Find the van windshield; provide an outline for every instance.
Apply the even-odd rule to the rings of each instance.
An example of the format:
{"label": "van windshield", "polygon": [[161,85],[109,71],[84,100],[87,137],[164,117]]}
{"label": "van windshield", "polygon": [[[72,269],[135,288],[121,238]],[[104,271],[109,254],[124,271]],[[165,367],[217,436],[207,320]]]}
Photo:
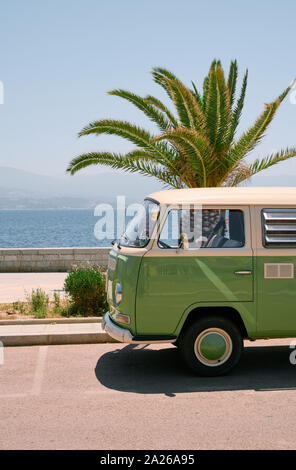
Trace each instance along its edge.
{"label": "van windshield", "polygon": [[153,231],[157,221],[160,209],[160,205],[150,200],[145,200],[143,204],[139,204],[136,210],[136,213],[133,218],[129,222],[125,231],[119,240],[119,244],[122,246],[142,248],[146,246],[151,238]]}

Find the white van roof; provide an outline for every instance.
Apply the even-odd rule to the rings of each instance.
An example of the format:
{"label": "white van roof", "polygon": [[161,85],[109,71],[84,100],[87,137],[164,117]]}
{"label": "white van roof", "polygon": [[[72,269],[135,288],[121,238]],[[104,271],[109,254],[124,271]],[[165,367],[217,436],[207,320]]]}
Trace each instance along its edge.
{"label": "white van roof", "polygon": [[187,189],[165,190],[150,194],[148,197],[157,201],[161,204],[167,205],[182,204],[191,204],[226,205],[258,205],[275,206],[279,205],[292,206],[296,206],[296,187],[216,187],[212,188],[193,188]]}

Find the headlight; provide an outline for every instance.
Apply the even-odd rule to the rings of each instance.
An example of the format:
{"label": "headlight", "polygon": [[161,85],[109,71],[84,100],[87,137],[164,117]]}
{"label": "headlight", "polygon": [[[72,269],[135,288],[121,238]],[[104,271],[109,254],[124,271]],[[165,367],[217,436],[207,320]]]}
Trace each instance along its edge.
{"label": "headlight", "polygon": [[115,304],[118,305],[119,305],[122,299],[122,287],[120,283],[118,282],[117,281],[115,288]]}

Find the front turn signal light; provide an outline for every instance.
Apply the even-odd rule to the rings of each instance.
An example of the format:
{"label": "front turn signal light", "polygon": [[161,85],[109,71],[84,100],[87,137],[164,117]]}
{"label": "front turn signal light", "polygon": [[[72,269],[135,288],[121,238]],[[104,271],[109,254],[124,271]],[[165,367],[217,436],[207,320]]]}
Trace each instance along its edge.
{"label": "front turn signal light", "polygon": [[119,322],[120,323],[126,324],[130,324],[130,316],[125,314],[122,314],[118,312],[117,311],[115,315],[114,318],[115,316],[115,321]]}

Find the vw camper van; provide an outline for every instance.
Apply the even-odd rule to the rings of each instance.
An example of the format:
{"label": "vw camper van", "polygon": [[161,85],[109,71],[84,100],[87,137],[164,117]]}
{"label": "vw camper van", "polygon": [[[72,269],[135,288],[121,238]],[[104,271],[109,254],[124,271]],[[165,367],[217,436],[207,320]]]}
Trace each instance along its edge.
{"label": "vw camper van", "polygon": [[135,216],[128,225],[125,232],[110,251],[107,278],[107,295],[110,308],[103,318],[103,327],[110,336],[123,343],[175,343],[186,363],[197,375],[210,376],[226,374],[238,363],[243,349],[243,340],[296,337],[296,282],[294,274],[294,266],[296,259],[296,188],[276,188],[240,187],[236,188],[213,188],[166,190],[151,194],[145,199],[142,213]]}

